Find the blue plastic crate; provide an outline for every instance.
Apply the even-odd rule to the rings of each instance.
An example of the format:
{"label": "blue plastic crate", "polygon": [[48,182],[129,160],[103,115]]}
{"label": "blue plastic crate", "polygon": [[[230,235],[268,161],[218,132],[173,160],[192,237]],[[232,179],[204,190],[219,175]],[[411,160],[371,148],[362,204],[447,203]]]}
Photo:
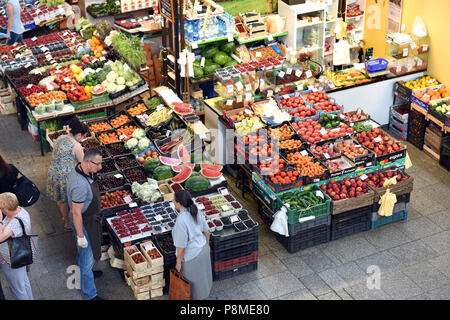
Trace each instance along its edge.
{"label": "blue plastic crate", "polygon": [[388,65],[388,61],[386,59],[380,58],[376,58],[366,62],[366,67],[367,71],[371,73],[378,72],[386,70]]}
{"label": "blue plastic crate", "polygon": [[408,211],[401,211],[399,212],[393,213],[391,216],[387,217],[380,217],[375,221],[371,221],[370,224],[370,229],[374,229],[383,225],[384,225],[397,221],[402,220],[406,220],[408,215]]}

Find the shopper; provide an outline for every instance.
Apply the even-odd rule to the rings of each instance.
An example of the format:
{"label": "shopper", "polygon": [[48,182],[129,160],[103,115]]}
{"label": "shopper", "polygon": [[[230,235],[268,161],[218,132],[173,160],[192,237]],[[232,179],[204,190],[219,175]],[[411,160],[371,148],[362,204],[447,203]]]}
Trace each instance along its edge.
{"label": "shopper", "polygon": [[88,129],[86,125],[81,123],[77,118],[72,118],[69,123],[70,132],[57,138],[52,155],[50,166],[48,171],[47,192],[47,196],[51,199],[56,202],[61,214],[64,225],[64,230],[71,231],[68,215],[69,209],[67,202],[66,185],[67,187],[67,178],[77,163],[82,161],[84,154],[83,148],[80,143],[84,139],[85,139],[88,132]]}
{"label": "shopper", "polygon": [[172,234],[177,256],[176,265],[176,269],[184,275],[189,280],[191,287],[191,299],[200,300],[208,297],[212,286],[212,275],[209,242],[210,233],[208,224],[193,202],[191,194],[186,190],[177,190],[175,194],[174,204],[176,209],[180,212],[177,218]]}
{"label": "shopper", "polygon": [[21,20],[21,10],[22,10],[20,5],[19,0],[1,0],[6,4],[7,22],[7,40],[6,44],[11,45],[15,43],[23,43],[23,33],[25,29]]}
{"label": "shopper", "polygon": [[[4,213],[6,217],[0,221],[0,243],[11,237],[16,238],[23,235],[23,231],[19,219],[22,221],[26,234],[31,234],[31,226],[30,217],[27,211],[19,206],[18,198],[13,193],[8,192],[0,194],[0,212]],[[2,260],[0,262],[1,268],[5,274],[11,290],[18,300],[33,300],[33,296],[30,283],[27,274],[27,267],[25,266],[13,269]],[[0,218],[2,218],[3,214],[1,214]]]}
{"label": "shopper", "polygon": [[7,163],[4,158],[0,155],[0,193],[9,192],[11,192],[12,188],[16,182],[20,174],[18,170],[14,165],[10,164]]}
{"label": "shopper", "polygon": [[101,271],[92,271],[95,260],[99,260],[101,256],[102,226],[102,221],[99,189],[97,183],[94,179],[93,174],[101,170],[102,154],[96,149],[90,149],[85,152],[82,162],[77,164],[68,177],[67,186],[67,192],[68,202],[70,209],[70,223],[76,237],[78,254],[77,263],[80,269],[81,281],[81,289],[85,298],[89,300],[102,300],[97,294],[94,278],[101,275]]}

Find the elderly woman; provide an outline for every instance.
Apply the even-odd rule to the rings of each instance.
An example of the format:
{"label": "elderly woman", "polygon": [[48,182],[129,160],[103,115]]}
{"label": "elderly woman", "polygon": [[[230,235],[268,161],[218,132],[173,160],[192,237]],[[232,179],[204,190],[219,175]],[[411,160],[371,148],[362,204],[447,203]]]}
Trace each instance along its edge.
{"label": "elderly woman", "polygon": [[[30,217],[27,211],[19,206],[17,197],[12,193],[7,192],[0,194],[0,243],[10,238],[22,237],[24,230],[28,236],[31,232],[31,226]],[[18,300],[33,300],[33,296],[29,279],[27,275],[26,266],[13,269],[2,260],[0,265],[10,286],[11,290]],[[20,220],[23,224],[23,229],[20,222]],[[4,213],[6,217],[2,219]]]}

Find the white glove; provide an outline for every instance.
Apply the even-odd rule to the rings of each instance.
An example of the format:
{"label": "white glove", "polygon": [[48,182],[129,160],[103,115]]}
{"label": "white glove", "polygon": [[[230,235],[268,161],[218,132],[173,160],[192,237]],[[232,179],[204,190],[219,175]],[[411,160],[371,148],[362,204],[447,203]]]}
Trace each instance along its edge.
{"label": "white glove", "polygon": [[77,245],[82,248],[86,248],[88,247],[88,243],[86,238],[84,237],[86,236],[81,237],[83,238],[77,237]]}

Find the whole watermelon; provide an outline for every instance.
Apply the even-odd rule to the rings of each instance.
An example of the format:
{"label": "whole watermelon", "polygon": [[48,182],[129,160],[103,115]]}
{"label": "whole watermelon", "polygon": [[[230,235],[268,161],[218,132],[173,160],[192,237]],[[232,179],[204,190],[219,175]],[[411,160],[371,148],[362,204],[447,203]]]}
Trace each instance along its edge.
{"label": "whole watermelon", "polygon": [[153,171],[153,175],[154,179],[158,180],[158,181],[162,180],[166,180],[171,178],[174,176],[171,167],[163,165],[156,167]]}
{"label": "whole watermelon", "polygon": [[214,64],[215,63],[219,65],[222,66],[226,64],[228,60],[228,54],[222,51],[218,51],[213,57]]}
{"label": "whole watermelon", "polygon": [[160,165],[160,162],[158,158],[149,158],[145,163],[144,167],[145,171],[149,173],[153,173],[154,169]]}
{"label": "whole watermelon", "polygon": [[234,42],[228,42],[224,44],[220,47],[220,50],[228,54],[230,54],[234,52],[236,48]]}
{"label": "whole watermelon", "polygon": [[195,66],[194,64],[193,68],[194,72],[194,78],[199,78],[203,77],[204,73],[202,68],[199,66]]}

